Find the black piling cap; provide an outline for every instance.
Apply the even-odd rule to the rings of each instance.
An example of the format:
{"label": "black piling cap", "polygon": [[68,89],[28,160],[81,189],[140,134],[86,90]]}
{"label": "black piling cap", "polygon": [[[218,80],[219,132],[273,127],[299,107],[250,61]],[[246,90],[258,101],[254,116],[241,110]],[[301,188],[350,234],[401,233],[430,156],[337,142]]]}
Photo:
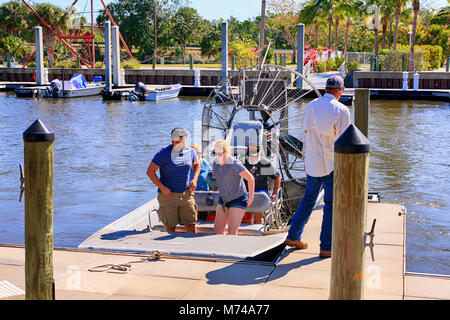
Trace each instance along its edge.
{"label": "black piling cap", "polygon": [[370,142],[358,128],[351,123],[348,127],[335,142],[334,147],[334,152],[342,154],[351,154],[368,153],[370,150]]}
{"label": "black piling cap", "polygon": [[23,138],[24,142],[51,142],[55,140],[55,135],[54,133],[49,131],[42,122],[38,119],[30,126],[30,127],[23,132]]}

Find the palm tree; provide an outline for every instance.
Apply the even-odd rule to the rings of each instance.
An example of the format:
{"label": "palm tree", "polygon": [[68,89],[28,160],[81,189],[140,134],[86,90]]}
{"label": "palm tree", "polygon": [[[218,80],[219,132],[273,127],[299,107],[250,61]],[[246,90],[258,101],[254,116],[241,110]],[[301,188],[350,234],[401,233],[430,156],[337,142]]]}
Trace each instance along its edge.
{"label": "palm tree", "polygon": [[[56,6],[46,3],[42,3],[34,6],[35,11],[53,28],[55,32],[63,33],[67,30],[68,26],[69,18],[69,14],[62,9]],[[54,53],[56,41],[57,38],[54,32],[53,32],[46,26],[33,14],[30,20],[33,21],[33,25],[41,25],[43,28],[43,35],[47,50],[49,68],[52,68],[54,64]]]}
{"label": "palm tree", "polygon": [[333,17],[334,11],[333,13],[334,5],[335,1],[331,0],[311,0],[303,7],[305,8],[301,11],[305,10],[306,11],[305,15],[310,17],[327,15],[328,25],[328,47],[331,48],[332,27],[333,23]]}
{"label": "palm tree", "polygon": [[334,14],[335,18],[335,45],[334,49],[337,54],[338,46],[338,34],[339,24],[341,20],[345,21],[346,25],[345,41],[344,48],[344,58],[347,52],[348,43],[349,31],[351,24],[351,19],[357,16],[357,10],[359,3],[355,0],[340,0],[335,2]]}
{"label": "palm tree", "polygon": [[352,20],[358,17],[361,13],[360,9],[362,5],[361,1],[357,0],[347,0],[346,5],[342,8],[344,11],[344,15],[346,19],[346,27],[344,44],[343,55],[345,58],[347,55],[348,45],[350,28]]}
{"label": "palm tree", "polygon": [[0,29],[13,36],[19,36],[22,30],[28,28],[27,18],[27,9],[19,1],[15,0],[3,4],[0,8],[0,19],[1,23],[0,25]]}
{"label": "palm tree", "polygon": [[382,32],[382,41],[381,48],[384,49],[386,48],[387,38],[387,33],[389,25],[389,23],[393,18],[395,13],[394,9],[395,9],[392,4],[392,0],[386,0],[382,2],[381,3],[381,11],[382,16],[381,20]]}
{"label": "palm tree", "polygon": [[395,26],[394,33],[393,46],[393,50],[397,50],[396,45],[397,45],[398,33],[400,18],[402,11],[408,1],[409,0],[390,0],[393,2],[391,2],[394,8],[395,6]]}
{"label": "palm tree", "polygon": [[377,57],[378,55],[379,50],[378,35],[380,24],[380,1],[374,0],[369,0],[365,2],[364,10],[370,19],[367,21],[369,24],[369,29],[373,29],[374,33],[374,56]]}
{"label": "palm tree", "polygon": [[322,11],[321,8],[314,8],[314,0],[310,0],[310,1],[304,4],[299,14],[299,23],[303,23],[306,25],[313,25],[315,33],[315,48],[318,48],[319,44],[319,31],[321,27],[326,25],[326,20],[327,16],[326,12]]}
{"label": "palm tree", "polygon": [[412,3],[414,14],[414,18],[412,32],[410,54],[409,71],[414,71],[415,67],[414,60],[415,55],[414,54],[414,49],[416,34],[418,19],[418,15],[420,8],[420,4],[419,0],[413,0],[413,5]]}

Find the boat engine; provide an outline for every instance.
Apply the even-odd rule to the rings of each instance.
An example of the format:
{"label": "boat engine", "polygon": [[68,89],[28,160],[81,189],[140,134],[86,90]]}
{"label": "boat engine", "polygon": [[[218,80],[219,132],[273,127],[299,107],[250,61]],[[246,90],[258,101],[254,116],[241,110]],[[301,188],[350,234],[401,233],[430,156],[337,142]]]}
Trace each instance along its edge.
{"label": "boat engine", "polygon": [[146,86],[142,82],[138,82],[135,86],[134,90],[131,92],[130,93],[130,100],[134,101],[139,100],[145,100],[145,94],[148,93],[148,90]]}
{"label": "boat engine", "polygon": [[50,84],[50,88],[48,88],[50,94],[56,97],[58,96],[58,92],[63,89],[60,81],[57,79],[53,79]]}

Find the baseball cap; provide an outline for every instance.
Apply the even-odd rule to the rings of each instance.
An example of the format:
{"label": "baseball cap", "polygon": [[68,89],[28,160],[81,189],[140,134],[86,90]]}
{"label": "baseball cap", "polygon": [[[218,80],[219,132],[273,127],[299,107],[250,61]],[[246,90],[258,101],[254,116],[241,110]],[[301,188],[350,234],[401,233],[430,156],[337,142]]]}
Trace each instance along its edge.
{"label": "baseball cap", "polygon": [[339,89],[344,88],[344,81],[342,77],[337,75],[336,75],[329,77],[326,82],[326,88],[333,89]]}
{"label": "baseball cap", "polygon": [[179,127],[175,128],[174,128],[171,133],[171,138],[172,140],[176,140],[181,136],[188,136],[189,134],[189,132],[183,128]]}

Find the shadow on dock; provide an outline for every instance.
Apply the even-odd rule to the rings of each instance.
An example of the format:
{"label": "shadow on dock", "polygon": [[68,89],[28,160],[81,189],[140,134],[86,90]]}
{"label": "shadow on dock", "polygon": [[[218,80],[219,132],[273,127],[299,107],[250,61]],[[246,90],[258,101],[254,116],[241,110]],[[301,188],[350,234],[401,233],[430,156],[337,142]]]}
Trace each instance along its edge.
{"label": "shadow on dock", "polygon": [[[238,262],[228,265],[221,269],[210,271],[205,276],[209,285],[222,285],[220,284],[241,286],[267,283],[282,278],[287,275],[290,271],[325,260],[315,256],[313,257],[308,257],[291,263],[285,264],[281,267],[277,267],[276,265],[261,265],[257,266],[240,262]],[[284,256],[297,249],[289,249],[284,251],[283,256]]]}

